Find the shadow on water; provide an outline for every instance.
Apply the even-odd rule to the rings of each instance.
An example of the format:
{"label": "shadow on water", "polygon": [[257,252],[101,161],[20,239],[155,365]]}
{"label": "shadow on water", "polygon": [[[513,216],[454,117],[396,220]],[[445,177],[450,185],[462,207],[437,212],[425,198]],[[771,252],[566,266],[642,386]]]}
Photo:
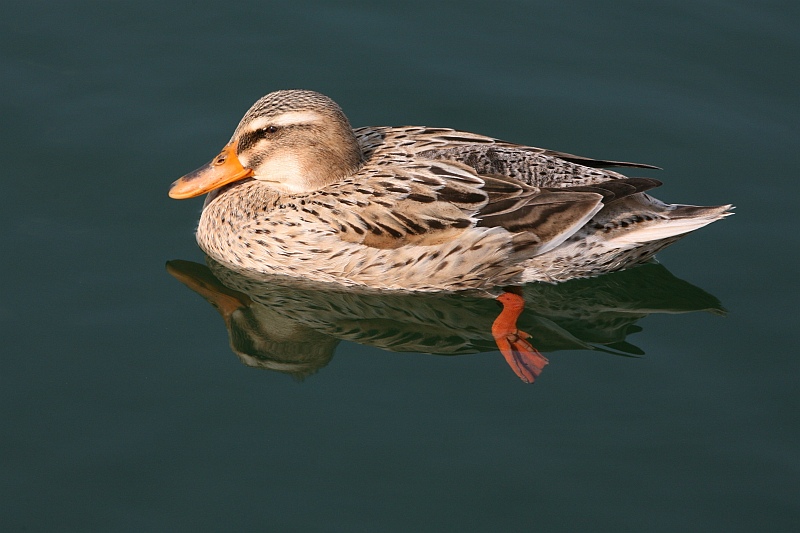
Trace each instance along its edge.
{"label": "shadow on water", "polygon": [[[207,258],[207,265],[175,259],[166,264],[169,273],[211,303],[223,317],[233,352],[248,366],[286,373],[301,379],[329,364],[339,341],[346,340],[391,351],[451,355],[498,351],[498,345],[491,331],[501,309],[498,303],[486,294],[468,293],[404,293],[361,290],[274,276],[253,277],[242,275]],[[523,335],[528,334],[535,353],[582,349],[633,357],[643,355],[644,351],[627,341],[627,336],[642,330],[635,322],[653,313],[684,313],[704,311],[722,315],[725,311],[716,297],[675,276],[659,263],[649,263],[625,271],[557,284],[531,283],[522,288],[526,308],[516,323]]]}

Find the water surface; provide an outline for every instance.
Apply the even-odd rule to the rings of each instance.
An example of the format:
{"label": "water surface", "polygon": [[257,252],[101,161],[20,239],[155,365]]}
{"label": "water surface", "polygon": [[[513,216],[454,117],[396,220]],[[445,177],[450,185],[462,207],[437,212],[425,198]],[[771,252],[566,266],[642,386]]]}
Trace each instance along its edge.
{"label": "water surface", "polygon": [[[5,175],[2,209],[4,264],[0,316],[4,349],[0,360],[2,501],[0,521],[10,531],[242,530],[361,531],[695,530],[708,531],[794,530],[798,521],[798,416],[796,314],[798,239],[790,222],[797,197],[799,9],[789,2],[674,2],[668,4],[527,2],[414,2],[378,6],[368,3],[243,2],[227,6],[209,2],[65,3],[13,2],[0,25],[0,57]],[[331,357],[300,378],[242,363],[230,347],[227,327],[213,308],[166,272],[167,260],[205,262],[192,237],[202,201],[171,202],[165,194],[170,182],[216,155],[249,105],[269,90],[311,88],[337,99],[355,126],[415,124],[454,127],[591,157],[649,162],[665,170],[639,172],[665,181],[657,196],[671,202],[737,205],[737,215],[705,228],[658,255],[667,275],[705,295],[711,299],[691,312],[664,312],[665,303],[622,325],[613,321],[569,323],[531,307],[523,319],[551,361],[534,386],[521,383],[486,337],[470,332],[466,349],[447,357],[412,351],[391,352],[378,335],[334,335],[324,328],[315,347]],[[487,301],[474,327],[498,308]]]}

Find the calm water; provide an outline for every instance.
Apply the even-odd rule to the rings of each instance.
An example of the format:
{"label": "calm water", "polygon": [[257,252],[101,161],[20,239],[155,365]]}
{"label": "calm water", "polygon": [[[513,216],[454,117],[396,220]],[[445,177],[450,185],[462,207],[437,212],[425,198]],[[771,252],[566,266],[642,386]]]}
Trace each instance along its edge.
{"label": "calm water", "polygon": [[[1,325],[0,402],[0,525],[6,531],[568,531],[795,531],[800,519],[797,328],[798,238],[791,225],[798,193],[800,13],[794,2],[617,2],[610,9],[593,2],[440,2],[410,2],[377,8],[373,3],[73,2],[12,2],[0,23],[4,171]],[[168,183],[216,155],[249,105],[267,91],[298,87],[316,89],[339,101],[354,125],[415,124],[455,127],[589,156],[658,164],[663,200],[703,204],[735,203],[738,215],[704,229],[658,255],[663,266],[590,283],[531,291],[523,323],[551,361],[534,386],[520,383],[485,334],[497,305],[478,301],[346,301],[357,309],[377,309],[375,316],[307,312],[328,304],[331,295],[266,287],[266,305],[252,311],[275,336],[271,360],[235,356],[221,315],[164,268],[205,262],[191,235],[203,202],[167,199]]]}

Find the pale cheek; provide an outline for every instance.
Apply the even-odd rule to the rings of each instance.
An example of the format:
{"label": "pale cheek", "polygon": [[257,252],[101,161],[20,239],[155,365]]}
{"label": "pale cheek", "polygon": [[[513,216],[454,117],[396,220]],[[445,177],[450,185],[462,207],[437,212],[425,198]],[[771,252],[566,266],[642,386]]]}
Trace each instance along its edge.
{"label": "pale cheek", "polygon": [[258,167],[257,173],[254,177],[262,181],[279,184],[281,189],[290,192],[301,192],[306,190],[306,183],[305,174],[301,165],[298,159],[290,155],[275,155]]}

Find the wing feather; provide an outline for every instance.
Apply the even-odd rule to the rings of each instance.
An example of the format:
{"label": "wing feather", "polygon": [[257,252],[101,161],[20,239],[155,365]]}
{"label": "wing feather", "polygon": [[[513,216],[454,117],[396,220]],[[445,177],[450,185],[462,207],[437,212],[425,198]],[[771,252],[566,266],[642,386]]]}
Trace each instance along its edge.
{"label": "wing feather", "polygon": [[661,182],[647,178],[627,178],[614,172],[598,169],[614,162],[585,159],[559,152],[515,145],[480,135],[441,128],[408,127],[404,128],[375,128],[356,130],[360,141],[369,159],[358,180],[337,183],[327,194],[348,199],[348,206],[337,211],[343,240],[377,248],[435,245],[458,239],[476,239],[484,232],[507,231],[509,244],[515,253],[533,256],[555,248],[576,232],[609,202],[656,187]]}

